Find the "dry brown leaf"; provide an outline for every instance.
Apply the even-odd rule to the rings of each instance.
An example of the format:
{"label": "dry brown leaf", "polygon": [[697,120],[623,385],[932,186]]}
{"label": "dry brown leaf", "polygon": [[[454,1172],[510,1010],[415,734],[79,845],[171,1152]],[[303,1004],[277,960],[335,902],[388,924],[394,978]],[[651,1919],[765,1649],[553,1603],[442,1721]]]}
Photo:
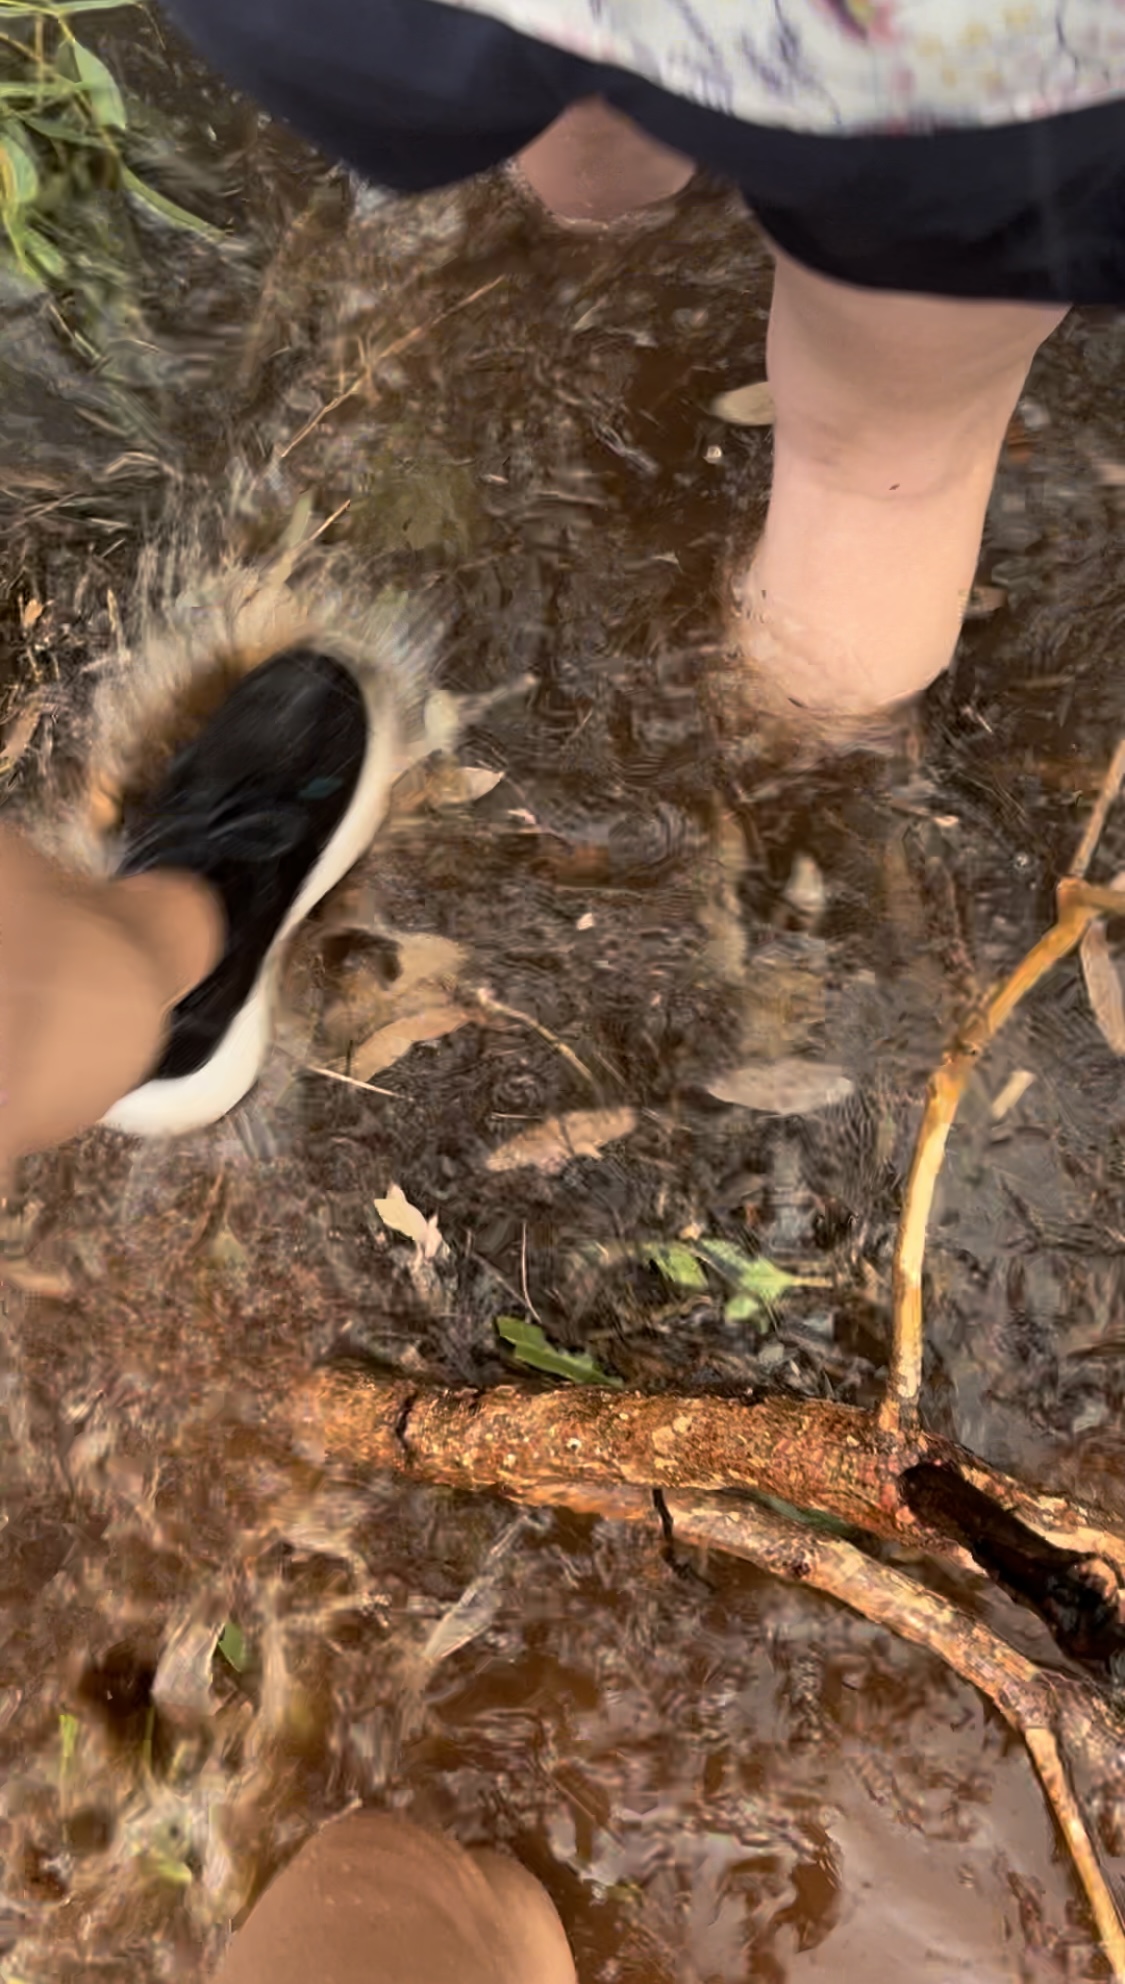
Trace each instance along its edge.
{"label": "dry brown leaf", "polygon": [[16,768],[33,740],[42,712],[42,700],[33,694],[18,712],[5,731],[3,745],[0,749],[0,776],[6,776]]}
{"label": "dry brown leaf", "polygon": [[981,583],[973,586],[970,592],[965,612],[965,619],[983,618],[998,610],[1007,603],[1008,594],[1005,588],[995,584]]}
{"label": "dry brown leaf", "polygon": [[448,780],[442,789],[441,804],[450,805],[476,802],[497,787],[505,775],[502,771],[480,766],[463,765],[450,767]]}
{"label": "dry brown leaf", "polygon": [[400,1185],[394,1183],[385,1197],[374,1199],[375,1209],[383,1223],[394,1232],[412,1241],[421,1259],[428,1262],[438,1259],[445,1249],[445,1243],[441,1234],[436,1215],[428,1217],[408,1200]]}
{"label": "dry brown leaf", "polygon": [[820,1064],[796,1057],[783,1057],[773,1061],[749,1061],[708,1083],[708,1092],[719,1100],[762,1112],[783,1115],[806,1115],[842,1102],[854,1093],[854,1083],[841,1067],[831,1064]]}
{"label": "dry brown leaf", "polygon": [[455,941],[431,932],[418,932],[396,937],[399,971],[388,994],[397,1008],[418,988],[432,981],[450,981],[456,978],[464,965],[467,954],[463,946]]}
{"label": "dry brown leaf", "polygon": [[31,596],[20,605],[20,619],[21,627],[24,632],[29,632],[36,626],[46,609],[44,603],[35,596]]}
{"label": "dry brown leaf", "polygon": [[[402,1056],[416,1041],[437,1037],[461,1023],[461,1011],[453,989],[465,966],[466,952],[459,943],[431,932],[395,934],[373,916],[366,927],[395,942],[397,976],[388,985],[372,958],[365,967],[362,961],[346,976],[340,992],[321,1017],[321,1033],[326,1058],[338,1068],[364,1081]],[[387,1030],[420,1019],[413,1032],[388,1035]],[[345,927],[363,928],[361,904]],[[437,1011],[443,1016],[427,1033],[426,1024]]]}
{"label": "dry brown leaf", "polygon": [[355,1080],[364,1082],[396,1063],[416,1044],[443,1037],[461,1027],[470,1016],[464,1009],[445,1000],[404,1015],[377,1029],[352,1053],[350,1067]]}
{"label": "dry brown leaf", "polygon": [[604,1146],[630,1134],[637,1125],[636,1111],[628,1106],[616,1109],[574,1111],[550,1118],[515,1136],[490,1153],[485,1166],[492,1173],[503,1173],[523,1168],[533,1168],[547,1175],[555,1175],[577,1157],[599,1157]]}
{"label": "dry brown leaf", "polygon": [[65,1270],[38,1269],[26,1261],[0,1257],[0,1285],[7,1285],[25,1294],[55,1300],[69,1300],[75,1292],[73,1280]]}
{"label": "dry brown leaf", "polygon": [[730,424],[745,426],[764,426],[773,424],[775,412],[772,390],[767,380],[760,380],[720,395],[711,403],[710,412]]}
{"label": "dry brown leaf", "polygon": [[804,852],[796,854],[783,897],[794,912],[813,923],[822,916],[827,902],[827,889],[821,870],[813,858]]}
{"label": "dry brown leaf", "polygon": [[501,771],[481,766],[459,764],[442,755],[434,755],[407,770],[395,785],[391,809],[392,817],[397,820],[409,817],[425,807],[440,809],[475,803],[495,789],[506,775]]}
{"label": "dry brown leaf", "polygon": [[[1081,943],[1080,956],[1086,988],[1092,1011],[1105,1040],[1115,1054],[1125,1055],[1125,994],[1120,976],[1111,954],[1104,922],[1099,919],[1090,925]],[[1122,885],[1118,877],[1112,886]]]}

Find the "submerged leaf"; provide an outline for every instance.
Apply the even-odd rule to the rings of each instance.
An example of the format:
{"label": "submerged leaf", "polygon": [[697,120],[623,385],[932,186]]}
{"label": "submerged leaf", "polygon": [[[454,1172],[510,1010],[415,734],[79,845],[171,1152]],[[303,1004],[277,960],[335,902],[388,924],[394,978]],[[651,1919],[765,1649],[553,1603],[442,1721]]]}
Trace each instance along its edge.
{"label": "submerged leaf", "polygon": [[492,1173],[502,1173],[523,1168],[534,1168],[547,1175],[556,1175],[577,1157],[599,1157],[605,1145],[625,1137],[635,1129],[637,1121],[635,1109],[623,1107],[616,1109],[574,1111],[550,1118],[515,1136],[490,1153],[485,1166]]}
{"label": "submerged leaf", "polygon": [[392,1231],[413,1241],[423,1259],[427,1261],[434,1260],[443,1250],[445,1245],[435,1216],[428,1217],[407,1199],[400,1185],[394,1183],[385,1198],[377,1198],[373,1201],[375,1209],[383,1223]]}
{"label": "submerged leaf", "polygon": [[250,1664],[250,1653],[246,1636],[235,1621],[228,1620],[219,1635],[216,1644],[217,1650],[236,1673],[244,1673]]}
{"label": "submerged leaf", "polygon": [[1125,993],[1119,973],[1111,954],[1104,922],[1099,919],[1090,924],[1082,940],[1080,956],[1087,993],[1094,1016],[1107,1043],[1116,1055],[1125,1055]]}
{"label": "submerged leaf", "polygon": [[744,426],[763,426],[772,424],[775,416],[774,398],[768,381],[763,379],[719,395],[712,403],[710,410],[714,415],[730,424]]}
{"label": "submerged leaf", "polygon": [[352,1054],[350,1066],[354,1080],[365,1082],[397,1063],[417,1044],[441,1038],[457,1030],[466,1023],[469,1016],[464,1009],[446,1000],[395,1020],[375,1030]]}
{"label": "submerged leaf", "polygon": [[621,1389],[624,1381],[605,1372],[588,1353],[560,1349],[549,1342],[540,1325],[528,1319],[503,1314],[496,1319],[495,1327],[502,1340],[510,1346],[515,1360],[529,1367],[577,1383]]}
{"label": "submerged leaf", "polygon": [[734,1285],[738,1296],[747,1298],[761,1306],[769,1307],[789,1288],[800,1284],[802,1278],[782,1269],[764,1256],[751,1257],[732,1243],[719,1240],[701,1240],[697,1245],[698,1254]]}
{"label": "submerged leaf", "polygon": [[60,1758],[61,1768],[65,1772],[74,1758],[77,1748],[80,1726],[78,1718],[72,1712],[64,1711],[59,1713]]}
{"label": "submerged leaf", "polygon": [[798,1057],[783,1057],[775,1061],[750,1061],[718,1077],[707,1085],[709,1093],[718,1100],[765,1113],[793,1116],[810,1114],[845,1101],[854,1093],[854,1083],[841,1067],[829,1063],[819,1064]]}
{"label": "submerged leaf", "polygon": [[759,1323],[764,1329],[769,1324],[769,1311],[763,1300],[747,1292],[731,1296],[724,1305],[723,1314],[725,1322],[732,1324],[747,1322]]}

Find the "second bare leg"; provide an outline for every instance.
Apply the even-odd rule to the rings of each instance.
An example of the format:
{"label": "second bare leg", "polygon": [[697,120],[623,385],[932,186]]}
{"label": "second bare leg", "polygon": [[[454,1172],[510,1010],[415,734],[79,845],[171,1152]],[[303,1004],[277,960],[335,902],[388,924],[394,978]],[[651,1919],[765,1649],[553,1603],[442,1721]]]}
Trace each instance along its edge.
{"label": "second bare leg", "polygon": [[756,552],[736,575],[742,653],[767,690],[827,716],[874,711],[919,692],[949,664],[973,579],[985,513],[1003,435],[1037,348],[1067,313],[1052,306],[951,300],[860,290],[822,277],[778,255],[767,362],[776,407],[773,481],[767,523]]}
{"label": "second bare leg", "polygon": [[598,98],[589,98],[573,105],[519,156],[517,164],[526,182],[542,202],[559,219],[585,223],[606,223],[673,196],[688,182],[695,170],[692,160],[652,138],[627,117]]}

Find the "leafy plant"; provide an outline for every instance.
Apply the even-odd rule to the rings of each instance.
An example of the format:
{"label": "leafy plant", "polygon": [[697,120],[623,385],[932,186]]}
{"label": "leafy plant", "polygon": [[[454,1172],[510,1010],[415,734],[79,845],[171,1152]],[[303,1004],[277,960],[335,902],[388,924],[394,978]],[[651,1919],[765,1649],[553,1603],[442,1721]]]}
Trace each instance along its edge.
{"label": "leafy plant", "polygon": [[729,1322],[749,1322],[765,1329],[778,1300],[793,1286],[825,1286],[824,1278],[798,1275],[785,1270],[763,1256],[752,1257],[739,1244],[719,1238],[700,1238],[694,1240],[643,1244],[638,1250],[639,1257],[655,1268],[672,1287],[683,1292],[705,1292],[710,1285],[705,1270],[709,1268],[725,1287],[724,1319]]}
{"label": "leafy plant", "polygon": [[96,195],[112,190],[141,202],[168,223],[216,239],[219,231],[154,188],[134,169],[136,113],[107,64],[77,33],[73,22],[83,14],[133,6],[138,0],[0,0],[0,220],[9,264],[35,285],[66,288],[72,272],[66,248],[80,210]]}

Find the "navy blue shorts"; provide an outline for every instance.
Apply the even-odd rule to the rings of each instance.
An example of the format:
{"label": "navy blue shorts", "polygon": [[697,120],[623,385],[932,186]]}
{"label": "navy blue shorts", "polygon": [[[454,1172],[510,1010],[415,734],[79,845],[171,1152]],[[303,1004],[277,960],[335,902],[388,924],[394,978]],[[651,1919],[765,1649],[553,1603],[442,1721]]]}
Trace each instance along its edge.
{"label": "navy blue shorts", "polygon": [[593,64],[488,18],[428,0],[164,0],[174,20],[216,69],[328,154],[376,184],[413,192],[469,178],[516,154],[576,100],[599,94],[652,135],[738,187],[774,241],[806,266],[857,285],[951,296],[1125,305],[1125,103],[1115,102],[1020,124],[887,136],[810,135],[750,124],[679,97],[628,71]]}

